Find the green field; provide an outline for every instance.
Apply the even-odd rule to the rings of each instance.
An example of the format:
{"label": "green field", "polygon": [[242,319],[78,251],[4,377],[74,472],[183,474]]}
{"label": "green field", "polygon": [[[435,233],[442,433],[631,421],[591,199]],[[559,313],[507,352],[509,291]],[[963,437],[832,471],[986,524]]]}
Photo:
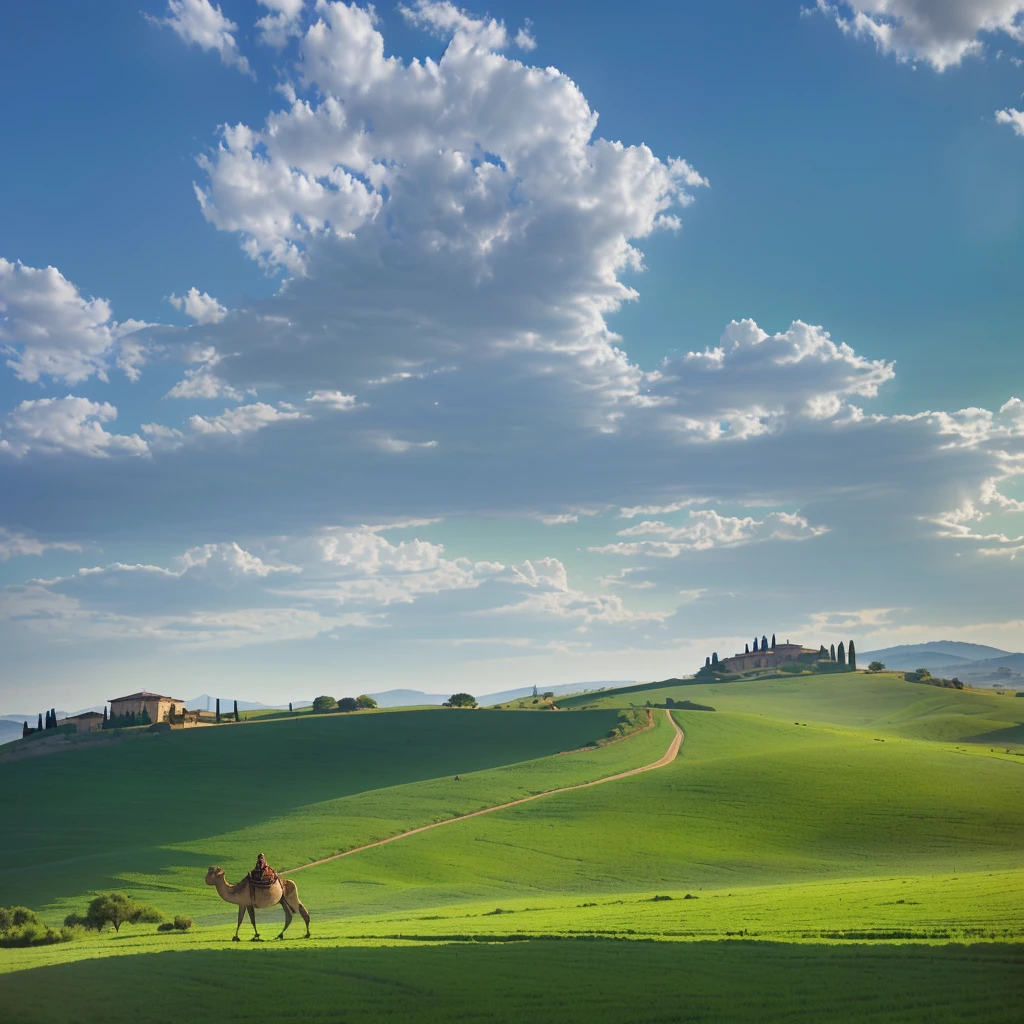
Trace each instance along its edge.
{"label": "green field", "polygon": [[[906,683],[890,675],[848,674],[640,688],[562,699],[559,712],[429,710],[301,718],[177,732],[0,765],[4,821],[18,821],[0,882],[0,905],[27,903],[53,925],[97,892],[117,888],[198,922],[188,934],[158,934],[148,925],[33,949],[0,949],[0,1004],[18,1007],[18,1020],[172,1020],[164,998],[126,1000],[115,1014],[83,1009],[82,993],[102,994],[116,978],[130,978],[132,991],[158,992],[172,975],[195,1020],[251,1019],[252,1006],[289,1020],[842,1020],[873,1021],[1018,1020],[1024,959],[1024,748],[1012,739],[1023,728],[1024,700]],[[207,864],[222,863],[234,881],[263,849],[278,869],[294,868],[413,828],[531,795],[599,779],[658,760],[674,735],[664,712],[654,712],[654,727],[598,749],[576,749],[614,729],[620,709],[668,698],[713,706],[716,712],[673,711],[686,736],[678,758],[662,768],[464,820],[296,872],[293,876],[313,917],[313,938],[271,946],[231,945],[235,913],[201,882]],[[299,997],[277,991],[265,1005],[257,994],[259,972],[281,965],[301,979]],[[268,938],[281,920],[276,909],[260,916]],[[344,1015],[332,1016],[332,998],[344,1002]]]}

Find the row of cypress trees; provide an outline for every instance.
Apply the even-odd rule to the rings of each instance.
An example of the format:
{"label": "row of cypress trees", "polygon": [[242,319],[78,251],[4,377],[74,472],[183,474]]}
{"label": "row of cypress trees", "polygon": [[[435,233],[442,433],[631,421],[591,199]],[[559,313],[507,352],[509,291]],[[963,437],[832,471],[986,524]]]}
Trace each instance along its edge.
{"label": "row of cypress trees", "polygon": [[833,644],[827,650],[823,644],[819,652],[820,657],[823,661],[827,658],[831,662],[841,666],[848,666],[851,670],[856,670],[856,653],[854,641],[850,640],[848,651],[844,648],[844,644],[841,641],[838,648]]}

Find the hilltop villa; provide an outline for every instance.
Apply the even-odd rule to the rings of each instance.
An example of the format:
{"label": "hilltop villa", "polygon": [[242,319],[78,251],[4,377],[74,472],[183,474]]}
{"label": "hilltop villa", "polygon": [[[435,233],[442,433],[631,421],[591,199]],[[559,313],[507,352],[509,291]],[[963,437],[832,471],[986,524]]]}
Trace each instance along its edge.
{"label": "hilltop villa", "polygon": [[176,714],[180,714],[184,709],[185,701],[180,698],[173,698],[144,691],[123,697],[109,700],[111,718],[117,718],[129,714],[142,715],[143,711],[147,712],[151,722],[156,723],[164,721],[173,706]]}
{"label": "hilltop villa", "polygon": [[729,658],[722,659],[720,663],[728,672],[737,673],[760,668],[777,668],[788,662],[793,662],[803,655],[817,655],[820,651],[816,648],[806,648],[798,644],[792,644],[788,641],[770,646],[764,644],[759,650],[756,638],[754,650],[737,654]]}

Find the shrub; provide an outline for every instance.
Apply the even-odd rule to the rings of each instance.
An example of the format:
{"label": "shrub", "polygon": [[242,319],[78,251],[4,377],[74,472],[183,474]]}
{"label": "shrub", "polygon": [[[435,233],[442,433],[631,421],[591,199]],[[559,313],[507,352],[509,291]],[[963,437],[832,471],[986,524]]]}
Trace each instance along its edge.
{"label": "shrub", "polygon": [[871,672],[879,672],[885,670],[885,664],[877,660],[873,660],[875,661],[870,662],[867,669]]}
{"label": "shrub", "polygon": [[68,940],[74,937],[74,932],[67,927],[58,932],[42,924],[34,911],[20,906],[13,906],[9,908],[0,907],[0,947],[21,947],[52,944]]}
{"label": "shrub", "polygon": [[322,695],[314,699],[312,707],[314,713],[325,713],[333,710],[338,707],[338,701],[333,697]]}
{"label": "shrub", "polygon": [[173,921],[173,928],[180,931],[187,931],[193,926],[193,920],[186,916],[180,915],[176,915]]}
{"label": "shrub", "polygon": [[158,925],[157,930],[159,932],[168,932],[174,930],[174,924],[171,922],[165,922]]}

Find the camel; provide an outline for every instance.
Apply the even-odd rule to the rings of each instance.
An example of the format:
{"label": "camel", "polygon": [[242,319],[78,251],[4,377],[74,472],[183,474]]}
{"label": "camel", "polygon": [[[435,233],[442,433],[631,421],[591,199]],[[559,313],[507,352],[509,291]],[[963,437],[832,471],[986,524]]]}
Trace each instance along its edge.
{"label": "camel", "polygon": [[215,886],[221,899],[238,906],[238,921],[233,941],[240,941],[238,933],[247,910],[254,930],[254,941],[262,941],[256,928],[255,909],[265,909],[281,904],[285,915],[285,923],[277,939],[283,939],[295,913],[299,913],[306,925],[306,938],[310,937],[310,916],[298,897],[297,887],[293,880],[279,878],[268,887],[251,886],[247,877],[240,882],[232,885],[226,881],[224,870],[218,866],[210,866],[205,879],[205,884]]}

